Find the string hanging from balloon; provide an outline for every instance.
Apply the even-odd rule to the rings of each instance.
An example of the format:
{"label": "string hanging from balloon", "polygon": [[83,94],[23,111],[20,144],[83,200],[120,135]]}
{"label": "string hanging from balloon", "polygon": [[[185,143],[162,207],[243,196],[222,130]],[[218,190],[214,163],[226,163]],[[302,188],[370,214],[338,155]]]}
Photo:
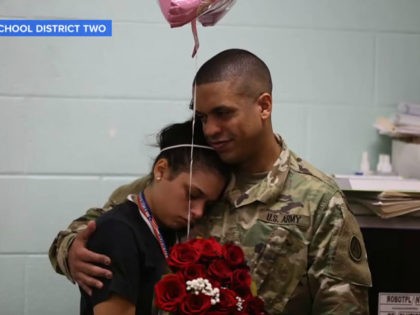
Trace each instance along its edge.
{"label": "string hanging from balloon", "polygon": [[[192,101],[193,109],[192,107],[193,112],[192,117],[192,133],[191,142],[190,159],[189,180],[189,195],[188,210],[187,229],[187,233],[186,237],[188,241],[189,240],[191,224],[191,198],[192,180],[193,164],[194,142],[195,132],[196,110],[196,84],[194,81],[193,90],[193,97]],[[197,67],[197,58],[195,58],[196,64],[196,69]]]}

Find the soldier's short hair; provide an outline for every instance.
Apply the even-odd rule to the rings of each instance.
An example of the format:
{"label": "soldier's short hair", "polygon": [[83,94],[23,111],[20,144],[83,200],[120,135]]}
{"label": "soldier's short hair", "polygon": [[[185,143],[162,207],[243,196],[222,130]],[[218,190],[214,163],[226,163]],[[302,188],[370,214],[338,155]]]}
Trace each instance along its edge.
{"label": "soldier's short hair", "polygon": [[204,63],[197,72],[193,82],[193,84],[199,85],[203,84],[235,79],[240,83],[247,85],[246,89],[257,89],[261,93],[266,92],[272,94],[272,81],[269,69],[265,63],[258,57],[254,54],[246,50],[234,48],[232,49],[225,50],[217,54]]}

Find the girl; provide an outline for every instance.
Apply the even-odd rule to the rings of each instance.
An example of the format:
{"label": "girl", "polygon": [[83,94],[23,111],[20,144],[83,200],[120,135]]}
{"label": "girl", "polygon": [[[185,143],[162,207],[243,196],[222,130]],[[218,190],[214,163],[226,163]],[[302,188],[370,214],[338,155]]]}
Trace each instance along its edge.
{"label": "girl", "polygon": [[228,167],[222,163],[217,154],[205,141],[201,126],[194,127],[193,164],[190,178],[192,130],[192,121],[171,125],[163,129],[158,135],[158,143],[161,150],[155,160],[145,189],[138,194],[128,196],[128,200],[101,216],[96,223],[98,227],[88,243],[88,249],[107,255],[111,258],[111,264],[108,268],[112,271],[112,279],[102,279],[104,286],[100,289],[95,289],[90,296],[81,289],[81,314],[108,315],[122,314],[127,315],[147,315],[151,313],[154,285],[167,270],[166,259],[170,247],[175,243],[178,231],[182,231],[187,225],[202,217],[207,204],[218,199],[227,183],[229,171]]}

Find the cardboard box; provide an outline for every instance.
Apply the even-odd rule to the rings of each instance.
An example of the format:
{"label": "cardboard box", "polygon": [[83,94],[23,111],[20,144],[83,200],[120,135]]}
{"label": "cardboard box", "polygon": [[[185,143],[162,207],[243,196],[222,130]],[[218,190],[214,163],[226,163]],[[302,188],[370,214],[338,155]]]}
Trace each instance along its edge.
{"label": "cardboard box", "polygon": [[404,177],[411,178],[415,178],[420,179],[420,144],[416,143],[404,142],[393,138],[392,143],[392,151],[391,158],[393,170],[395,172],[399,175]]}

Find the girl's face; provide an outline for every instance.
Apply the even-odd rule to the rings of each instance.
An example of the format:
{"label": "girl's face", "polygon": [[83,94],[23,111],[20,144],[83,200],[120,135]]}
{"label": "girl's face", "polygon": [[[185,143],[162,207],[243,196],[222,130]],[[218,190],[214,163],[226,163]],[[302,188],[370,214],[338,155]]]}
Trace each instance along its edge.
{"label": "girl's face", "polygon": [[[207,204],[217,200],[220,196],[227,181],[215,169],[201,167],[193,169],[190,189],[190,176],[189,172],[182,172],[174,177],[167,165],[166,160],[163,159],[157,162],[154,171],[154,179],[153,183],[150,187],[150,193],[146,195],[147,200],[151,207],[154,215],[158,222],[166,227],[173,229],[181,229],[186,227],[188,223],[188,215],[189,199],[191,198],[191,207],[190,222],[192,225],[195,221],[203,216]],[[162,165],[161,161],[164,161]]]}

